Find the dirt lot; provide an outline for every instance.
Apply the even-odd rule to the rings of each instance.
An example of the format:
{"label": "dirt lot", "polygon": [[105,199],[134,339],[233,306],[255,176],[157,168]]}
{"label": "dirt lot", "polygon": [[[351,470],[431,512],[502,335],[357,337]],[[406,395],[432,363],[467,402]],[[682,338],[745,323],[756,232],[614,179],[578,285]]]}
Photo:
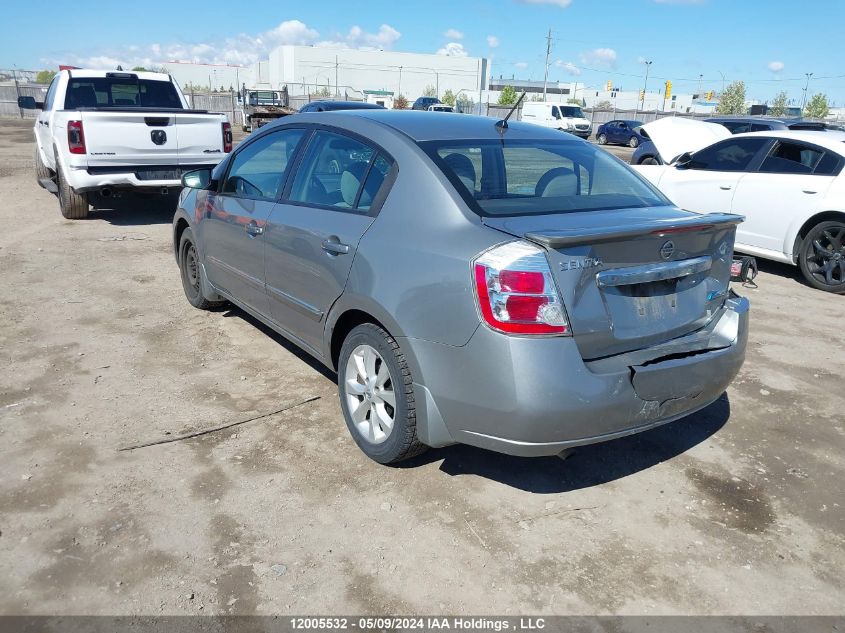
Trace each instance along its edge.
{"label": "dirt lot", "polygon": [[[845,298],[809,289],[788,266],[763,264],[758,290],[740,290],[753,300],[752,331],[746,365],[725,398],[695,416],[638,436],[578,450],[571,459],[516,459],[461,446],[437,450],[395,469],[367,461],[348,436],[338,406],[333,376],[236,309],[207,313],[190,308],[182,292],[170,245],[171,208],[155,199],[74,222],[61,219],[56,200],[34,183],[30,126],[4,120],[0,124],[0,350],[0,567],[0,614],[368,613],[571,613],[842,614],[845,560],[845,420],[843,307]],[[312,395],[321,399],[292,411],[204,437],[125,452],[120,446],[245,418]]]}

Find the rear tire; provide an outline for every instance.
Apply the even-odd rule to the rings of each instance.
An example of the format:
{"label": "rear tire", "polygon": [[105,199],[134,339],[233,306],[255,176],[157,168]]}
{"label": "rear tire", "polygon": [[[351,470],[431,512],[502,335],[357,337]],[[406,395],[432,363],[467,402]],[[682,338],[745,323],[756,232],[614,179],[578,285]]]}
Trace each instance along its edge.
{"label": "rear tire", "polygon": [[382,464],[392,464],[421,454],[430,448],[418,440],[413,380],[403,352],[394,338],[382,328],[372,323],[365,323],[354,328],[347,336],[340,351],[338,363],[338,386],[341,408],[349,431],[359,448],[371,459]]}
{"label": "rear tire", "polygon": [[799,251],[798,261],[801,272],[808,284],[817,289],[832,293],[845,294],[845,221],[834,221],[822,221],[810,229],[801,244]]}
{"label": "rear tire", "polygon": [[226,302],[223,301],[211,301],[205,298],[202,291],[200,264],[191,228],[186,228],[180,238],[178,263],[184,291],[189,303],[197,309],[208,310],[219,307]]}
{"label": "rear tire", "polygon": [[61,168],[57,164],[57,182],[60,210],[63,216],[67,219],[83,219],[87,218],[89,211],[89,204],[86,194],[79,194],[73,190],[64,178]]}
{"label": "rear tire", "polygon": [[635,136],[631,136],[629,140],[628,145],[630,148],[634,148],[638,147],[639,143],[639,139]]}
{"label": "rear tire", "polygon": [[607,143],[607,139],[606,135],[602,133],[597,136],[597,143],[600,145],[604,145]]}
{"label": "rear tire", "polygon": [[643,165],[658,165],[660,164],[658,160],[654,157],[652,156],[646,156],[646,157],[640,160],[638,164]]}
{"label": "rear tire", "polygon": [[39,148],[36,145],[35,152],[35,156],[36,178],[39,185],[43,187],[42,180],[45,179],[53,179],[53,174],[43,162]]}

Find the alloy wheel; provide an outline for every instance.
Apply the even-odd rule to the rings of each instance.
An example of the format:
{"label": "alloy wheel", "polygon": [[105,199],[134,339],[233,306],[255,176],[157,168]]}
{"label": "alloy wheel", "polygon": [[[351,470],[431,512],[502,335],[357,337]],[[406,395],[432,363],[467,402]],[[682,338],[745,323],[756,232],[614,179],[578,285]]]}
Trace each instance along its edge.
{"label": "alloy wheel", "polygon": [[355,348],[347,361],[344,377],[344,390],[349,414],[356,429],[364,439],[373,444],[380,444],[387,440],[394,426],[396,401],[392,379],[388,366],[376,349],[369,345],[363,344]]}
{"label": "alloy wheel", "polygon": [[808,272],[820,283],[831,286],[845,284],[845,225],[837,224],[823,229],[812,242],[812,248],[807,250],[805,257],[805,261]]}

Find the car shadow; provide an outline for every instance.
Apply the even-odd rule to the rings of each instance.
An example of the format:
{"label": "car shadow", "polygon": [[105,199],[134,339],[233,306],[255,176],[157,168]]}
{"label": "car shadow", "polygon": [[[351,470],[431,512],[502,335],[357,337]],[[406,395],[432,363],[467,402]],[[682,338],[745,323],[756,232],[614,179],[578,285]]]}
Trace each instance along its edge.
{"label": "car shadow", "polygon": [[792,280],[808,288],[812,288],[805,280],[798,266],[788,264],[765,259],[755,258],[759,272],[763,272]]}
{"label": "car shadow", "polygon": [[329,369],[323,364],[278,333],[248,313],[233,304],[227,303],[220,309],[221,315],[227,318],[235,317],[240,318],[256,328],[269,338],[273,340],[287,351],[332,382],[336,383],[337,377],[336,373]]}
{"label": "car shadow", "polygon": [[120,196],[103,197],[99,194],[89,195],[89,202],[92,208],[90,218],[104,220],[115,226],[135,226],[171,223],[178,203],[178,191],[167,195],[155,194],[128,194]]}
{"label": "car shadow", "polygon": [[730,403],[726,392],[716,402],[696,413],[671,423],[644,432],[610,441],[575,448],[564,461],[558,457],[523,458],[500,454],[461,444],[431,451],[397,465],[403,468],[412,468],[442,460],[439,470],[451,476],[472,475],[486,478],[523,491],[541,494],[551,494],[568,492],[603,484],[626,477],[678,456],[711,436],[724,426],[730,416]]}

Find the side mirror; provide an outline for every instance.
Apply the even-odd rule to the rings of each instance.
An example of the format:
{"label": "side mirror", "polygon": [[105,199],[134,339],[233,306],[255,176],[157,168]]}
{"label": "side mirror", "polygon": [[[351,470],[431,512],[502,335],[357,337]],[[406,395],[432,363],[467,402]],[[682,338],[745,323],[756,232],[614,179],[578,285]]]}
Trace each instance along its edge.
{"label": "side mirror", "polygon": [[678,167],[686,167],[692,160],[692,154],[689,152],[685,152],[676,159],[675,164]]}
{"label": "side mirror", "polygon": [[37,102],[33,96],[19,96],[17,100],[18,106],[19,108],[28,110],[43,109],[43,102]]}
{"label": "side mirror", "polygon": [[211,169],[203,168],[187,171],[182,175],[181,182],[182,186],[195,189],[205,189],[210,184],[212,171]]}

